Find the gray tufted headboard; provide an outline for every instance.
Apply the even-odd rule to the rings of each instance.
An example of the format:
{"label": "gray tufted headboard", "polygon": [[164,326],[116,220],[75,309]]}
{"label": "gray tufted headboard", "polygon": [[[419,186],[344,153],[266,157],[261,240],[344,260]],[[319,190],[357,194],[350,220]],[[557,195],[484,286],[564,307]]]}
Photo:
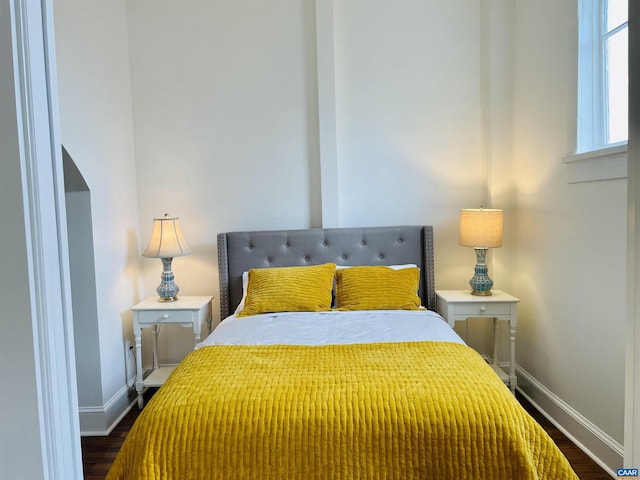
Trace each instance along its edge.
{"label": "gray tufted headboard", "polygon": [[221,321],[236,309],[242,297],[242,273],[252,268],[311,265],[334,262],[338,265],[380,265],[417,264],[421,270],[419,294],[425,306],[431,310],[435,310],[434,266],[433,253],[433,232],[431,226],[398,226],[390,227],[340,228],[219,233],[217,238],[218,251]]}

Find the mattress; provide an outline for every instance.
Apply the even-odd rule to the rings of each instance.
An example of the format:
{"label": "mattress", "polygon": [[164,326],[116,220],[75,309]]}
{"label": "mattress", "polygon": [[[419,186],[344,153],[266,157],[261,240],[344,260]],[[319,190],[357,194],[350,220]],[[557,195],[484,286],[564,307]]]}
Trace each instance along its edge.
{"label": "mattress", "polygon": [[257,345],[280,344],[305,345],[350,344],[385,342],[421,341],[429,340],[462,343],[464,342],[437,313],[425,309],[417,311],[389,310],[361,311],[288,312],[241,317],[232,316],[220,323],[217,327],[197,348],[210,345]]}
{"label": "mattress", "polygon": [[[299,315],[256,316],[248,323],[227,319],[216,329],[216,333],[187,356],[144,409],[126,439],[106,479],[357,479],[361,478],[428,479],[577,479],[569,464],[542,428],[526,413],[484,360],[457,338],[434,339],[404,340],[398,331],[414,323],[418,331],[439,330],[447,324],[440,318],[420,311],[413,314],[379,315],[378,319],[348,315],[342,316],[315,315],[306,321]],[[376,341],[364,334],[357,343],[338,343],[331,333],[340,318],[357,337],[361,330],[389,330]],[[285,345],[283,336],[297,337],[314,323],[317,330],[325,327],[326,337],[309,345],[299,339]],[[288,328],[271,328],[280,333],[269,333],[270,326],[282,320]]]}

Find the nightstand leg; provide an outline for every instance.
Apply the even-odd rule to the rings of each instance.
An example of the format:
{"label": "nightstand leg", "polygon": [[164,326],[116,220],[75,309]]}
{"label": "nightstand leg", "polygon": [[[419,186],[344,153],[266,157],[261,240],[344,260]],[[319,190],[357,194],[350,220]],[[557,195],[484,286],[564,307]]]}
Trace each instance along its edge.
{"label": "nightstand leg", "polygon": [[158,369],[159,366],[158,361],[158,341],[159,331],[160,327],[158,325],[154,325],[153,330],[153,368],[154,370]]}
{"label": "nightstand leg", "polygon": [[194,339],[195,343],[194,344],[194,348],[199,342],[200,344],[201,336],[200,328],[200,324],[197,320],[197,322],[194,322]]}
{"label": "nightstand leg", "polygon": [[498,326],[498,321],[495,317],[491,320],[493,320],[493,327],[494,331],[493,340],[493,363],[494,365],[498,365],[498,330],[499,324]]}
{"label": "nightstand leg", "polygon": [[141,329],[136,322],[134,325],[136,362],[136,391],[138,395],[138,406],[141,410],[144,405],[144,399],[143,397],[144,387],[142,375],[142,354],[141,333]]}
{"label": "nightstand leg", "polygon": [[515,394],[516,389],[517,385],[517,379],[515,371],[515,366],[516,362],[515,357],[515,350],[516,330],[515,321],[510,321],[510,386],[513,393]]}

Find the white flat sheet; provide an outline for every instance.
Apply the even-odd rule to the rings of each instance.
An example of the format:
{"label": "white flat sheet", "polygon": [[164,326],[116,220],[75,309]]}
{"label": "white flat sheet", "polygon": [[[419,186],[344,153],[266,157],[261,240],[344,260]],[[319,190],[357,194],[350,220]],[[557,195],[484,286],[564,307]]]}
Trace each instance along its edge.
{"label": "white flat sheet", "polygon": [[348,344],[388,342],[433,341],[464,342],[437,313],[426,310],[411,311],[385,310],[368,311],[291,312],[243,317],[230,316],[218,325],[214,330],[197,348],[210,345],[259,345],[280,344],[303,345]]}

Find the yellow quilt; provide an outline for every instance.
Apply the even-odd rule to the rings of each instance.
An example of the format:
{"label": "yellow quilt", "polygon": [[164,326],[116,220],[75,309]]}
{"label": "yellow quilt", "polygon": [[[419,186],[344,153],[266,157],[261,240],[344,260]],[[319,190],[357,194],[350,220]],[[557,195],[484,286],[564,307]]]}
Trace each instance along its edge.
{"label": "yellow quilt", "polygon": [[451,343],[418,342],[355,345],[305,346],[210,346],[191,353],[150,401],[131,430],[106,479],[165,480],[216,479],[471,479],[476,480],[577,479],[569,464],[541,427],[528,415],[481,357],[467,346]]}

